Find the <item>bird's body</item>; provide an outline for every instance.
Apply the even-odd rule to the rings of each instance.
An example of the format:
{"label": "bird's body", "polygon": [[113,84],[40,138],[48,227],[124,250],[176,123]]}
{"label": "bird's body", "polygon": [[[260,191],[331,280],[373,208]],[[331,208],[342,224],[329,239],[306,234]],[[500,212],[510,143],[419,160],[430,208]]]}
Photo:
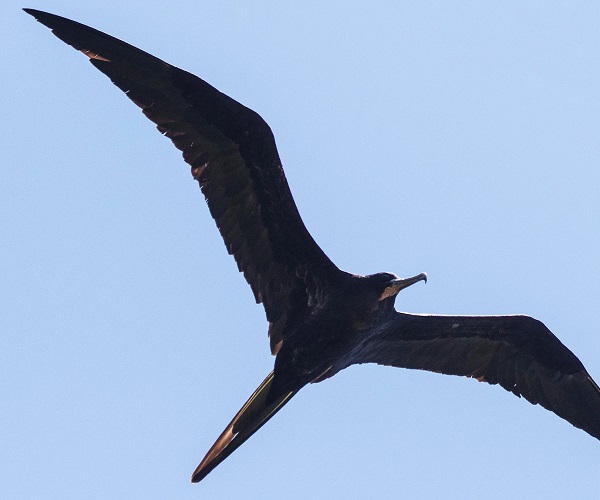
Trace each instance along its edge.
{"label": "bird's body", "polygon": [[[396,290],[389,296],[382,298],[389,282],[399,278],[389,273],[381,273],[370,276],[358,276],[340,272],[339,279],[322,298],[322,302],[309,315],[286,332],[285,341],[277,355],[275,365],[276,382],[281,381],[281,385],[290,390],[298,390],[307,383],[320,381],[330,377],[351,364],[356,350],[391,319],[395,313],[394,305]],[[409,284],[426,278],[423,274],[409,279]]]}
{"label": "bird's body", "polygon": [[272,354],[276,355],[274,369],[237,414],[194,472],[192,481],[199,481],[258,430],[306,384],[323,381],[352,364],[371,363],[465,376],[497,385],[549,410],[600,440],[600,390],[579,360],[539,321],[526,316],[447,316],[402,314],[394,309],[395,296],[404,288],[427,278],[423,273],[403,280],[388,272],[363,277],[340,270],[320,249],[302,222],[285,178],[271,129],[258,114],[228,97],[199,78],[100,31],[61,17],[30,9],[24,10],[52,29],[56,36],[83,53],[142,109],[144,114],[180,149],[204,195],[226,245],[252,289],[257,302],[265,307]]}

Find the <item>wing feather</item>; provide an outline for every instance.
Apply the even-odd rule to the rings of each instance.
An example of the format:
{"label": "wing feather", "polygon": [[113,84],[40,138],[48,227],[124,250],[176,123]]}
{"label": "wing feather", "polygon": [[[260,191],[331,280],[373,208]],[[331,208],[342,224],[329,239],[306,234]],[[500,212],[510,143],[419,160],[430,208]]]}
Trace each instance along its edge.
{"label": "wing feather", "polygon": [[30,9],[24,10],[50,28],[57,37],[87,55],[94,66],[105,74],[156,124],[159,131],[168,138],[182,151],[184,160],[191,166],[194,178],[198,181],[227,248],[251,287],[257,302],[263,302],[270,324],[271,348],[274,353],[283,337],[287,318],[309,310],[309,298],[319,295],[315,290],[324,280],[333,279],[340,272],[311,237],[298,212],[285,177],[271,129],[258,114],[222,93],[201,79],[107,34],[62,17]]}
{"label": "wing feather", "polygon": [[378,328],[372,336],[358,346],[352,356],[352,363],[374,363],[398,367],[420,369],[446,374],[471,377],[493,384],[498,384],[509,391],[549,410],[600,440],[600,390],[577,357],[541,322],[527,316],[443,316],[397,313],[392,319]]}

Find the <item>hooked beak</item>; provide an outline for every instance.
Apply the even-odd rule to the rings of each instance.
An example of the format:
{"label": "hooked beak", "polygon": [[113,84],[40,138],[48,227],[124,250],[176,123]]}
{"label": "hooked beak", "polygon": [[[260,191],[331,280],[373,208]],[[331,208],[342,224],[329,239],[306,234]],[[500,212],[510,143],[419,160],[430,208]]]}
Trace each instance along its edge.
{"label": "hooked beak", "polygon": [[426,273],[419,273],[421,274],[412,277],[406,278],[399,278],[391,280],[379,299],[380,301],[390,297],[394,296],[404,289],[420,281],[427,282],[427,277]]}

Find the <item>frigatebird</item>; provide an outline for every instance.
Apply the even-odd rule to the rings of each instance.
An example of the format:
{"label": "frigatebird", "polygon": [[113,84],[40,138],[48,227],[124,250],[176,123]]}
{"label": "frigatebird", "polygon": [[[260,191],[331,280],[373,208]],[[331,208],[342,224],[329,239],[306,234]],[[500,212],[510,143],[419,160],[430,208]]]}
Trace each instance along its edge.
{"label": "frigatebird", "polygon": [[394,310],[396,295],[403,289],[427,278],[424,273],[404,279],[388,272],[365,276],[342,272],[319,247],[306,228],[298,212],[287,183],[271,130],[260,116],[199,78],[116,38],[63,17],[31,9],[24,9],[62,40],[87,55],[94,66],[108,76],[181,151],[201,189],[227,247],[253,291],[257,303],[262,303],[266,313],[271,352],[276,356],[273,369],[225,429],[192,475],[192,482],[198,482],[257,431],[305,385],[322,381],[353,364],[372,363],[470,377],[496,385],[547,409],[600,440],[600,390],[580,361],[542,322],[527,316],[451,316],[407,314]]}

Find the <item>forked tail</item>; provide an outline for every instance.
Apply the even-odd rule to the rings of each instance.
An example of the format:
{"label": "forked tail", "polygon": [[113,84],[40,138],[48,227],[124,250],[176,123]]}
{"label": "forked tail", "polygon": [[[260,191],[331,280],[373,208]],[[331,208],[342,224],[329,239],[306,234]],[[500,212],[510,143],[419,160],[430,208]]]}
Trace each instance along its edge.
{"label": "forked tail", "polygon": [[271,372],[255,391],[219,437],[198,466],[192,476],[192,482],[197,483],[205,477],[218,465],[249,438],[276,413],[295,395],[297,391],[291,391],[283,394],[267,404],[267,398],[271,389],[275,374]]}

